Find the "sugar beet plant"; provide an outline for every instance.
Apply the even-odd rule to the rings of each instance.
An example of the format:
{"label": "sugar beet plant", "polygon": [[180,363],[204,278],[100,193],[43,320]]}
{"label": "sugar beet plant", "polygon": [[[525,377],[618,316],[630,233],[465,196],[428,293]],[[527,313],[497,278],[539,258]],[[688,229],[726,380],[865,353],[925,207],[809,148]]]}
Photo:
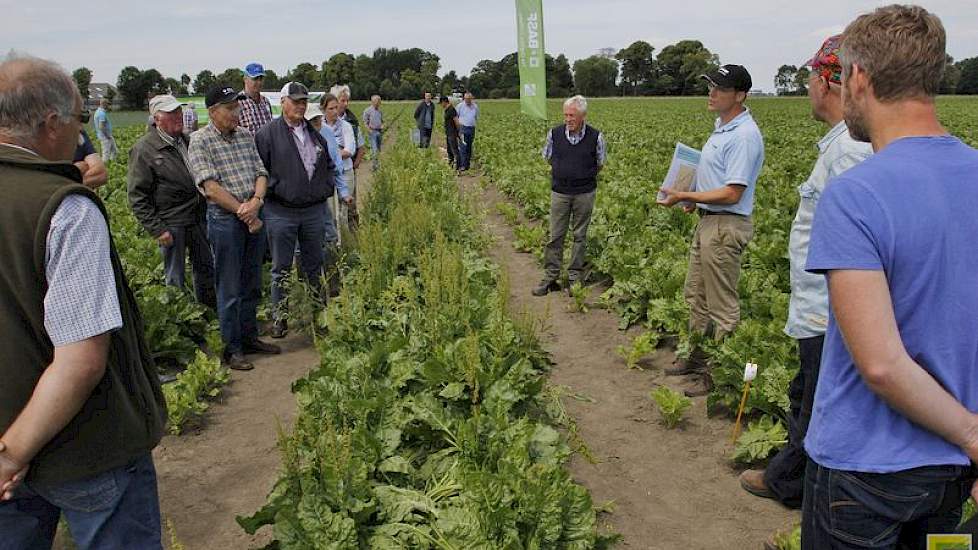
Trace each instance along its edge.
{"label": "sugar beet plant", "polygon": [[275,547],[289,549],[584,549],[604,547],[611,539],[599,535],[589,492],[572,481],[563,466],[571,450],[546,416],[541,392],[549,363],[536,338],[532,322],[513,321],[506,311],[506,289],[499,290],[497,270],[484,256],[486,239],[477,231],[472,208],[459,197],[452,173],[429,152],[403,144],[386,154],[381,170],[376,175],[359,234],[356,266],[345,277],[344,291],[319,318],[321,367],[293,385],[300,409],[292,431],[281,436],[283,470],[264,507],[251,517],[237,520],[251,534],[264,525],[273,525]]}

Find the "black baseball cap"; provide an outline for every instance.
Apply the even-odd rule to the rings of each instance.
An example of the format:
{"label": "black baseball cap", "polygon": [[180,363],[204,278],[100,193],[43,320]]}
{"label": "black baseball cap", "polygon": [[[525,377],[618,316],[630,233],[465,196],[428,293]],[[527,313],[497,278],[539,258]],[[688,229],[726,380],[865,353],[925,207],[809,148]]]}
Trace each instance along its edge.
{"label": "black baseball cap", "polygon": [[209,108],[215,105],[232,102],[240,99],[244,96],[232,87],[224,86],[218,86],[212,89],[205,95],[205,106]]}
{"label": "black baseball cap", "polygon": [[715,70],[699,76],[715,86],[721,88],[728,88],[744,92],[749,92],[752,86],[752,80],[750,75],[746,68],[740,65],[727,64],[722,66]]}
{"label": "black baseball cap", "polygon": [[307,87],[303,83],[291,81],[284,85],[280,93],[281,97],[287,97],[294,101],[309,98],[309,92]]}

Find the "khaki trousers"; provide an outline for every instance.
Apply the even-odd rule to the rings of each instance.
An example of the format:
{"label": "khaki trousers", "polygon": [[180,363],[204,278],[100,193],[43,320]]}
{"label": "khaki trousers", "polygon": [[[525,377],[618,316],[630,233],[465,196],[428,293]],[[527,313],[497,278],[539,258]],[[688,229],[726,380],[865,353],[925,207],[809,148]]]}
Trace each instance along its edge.
{"label": "khaki trousers", "polygon": [[750,217],[723,214],[701,215],[691,245],[689,264],[684,290],[684,295],[690,310],[689,326],[691,330],[720,340],[735,330],[740,318],[738,284],[741,267],[741,254],[753,236],[753,227]]}

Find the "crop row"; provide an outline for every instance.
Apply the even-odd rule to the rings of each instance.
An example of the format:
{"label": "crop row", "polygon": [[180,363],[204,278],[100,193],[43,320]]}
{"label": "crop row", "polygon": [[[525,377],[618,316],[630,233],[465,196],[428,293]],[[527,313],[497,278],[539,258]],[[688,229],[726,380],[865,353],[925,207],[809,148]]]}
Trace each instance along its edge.
{"label": "crop row", "polygon": [[409,147],[405,136],[376,173],[341,295],[310,322],[321,358],[320,367],[293,385],[300,409],[292,431],[281,436],[284,469],[265,506],[251,517],[238,520],[249,533],[271,523],[277,547],[303,549],[588,549],[604,546],[610,539],[599,534],[589,492],[572,481],[563,466],[571,451],[548,412],[553,406],[543,390],[549,363],[537,340],[533,320],[512,318],[506,308],[506,283],[485,256],[486,238],[479,232],[471,206],[461,199],[451,172],[430,152]]}

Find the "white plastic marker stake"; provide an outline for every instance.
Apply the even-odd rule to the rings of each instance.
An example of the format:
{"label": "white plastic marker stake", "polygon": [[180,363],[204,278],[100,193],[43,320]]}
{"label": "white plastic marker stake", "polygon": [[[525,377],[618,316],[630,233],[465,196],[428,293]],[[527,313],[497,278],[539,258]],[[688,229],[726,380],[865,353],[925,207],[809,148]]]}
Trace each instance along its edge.
{"label": "white plastic marker stake", "polygon": [[741,432],[741,424],[742,416],[745,406],[751,383],[757,377],[758,365],[751,362],[745,363],[744,378],[744,387],[742,397],[738,411],[737,418],[732,437],[732,443],[735,443]]}

